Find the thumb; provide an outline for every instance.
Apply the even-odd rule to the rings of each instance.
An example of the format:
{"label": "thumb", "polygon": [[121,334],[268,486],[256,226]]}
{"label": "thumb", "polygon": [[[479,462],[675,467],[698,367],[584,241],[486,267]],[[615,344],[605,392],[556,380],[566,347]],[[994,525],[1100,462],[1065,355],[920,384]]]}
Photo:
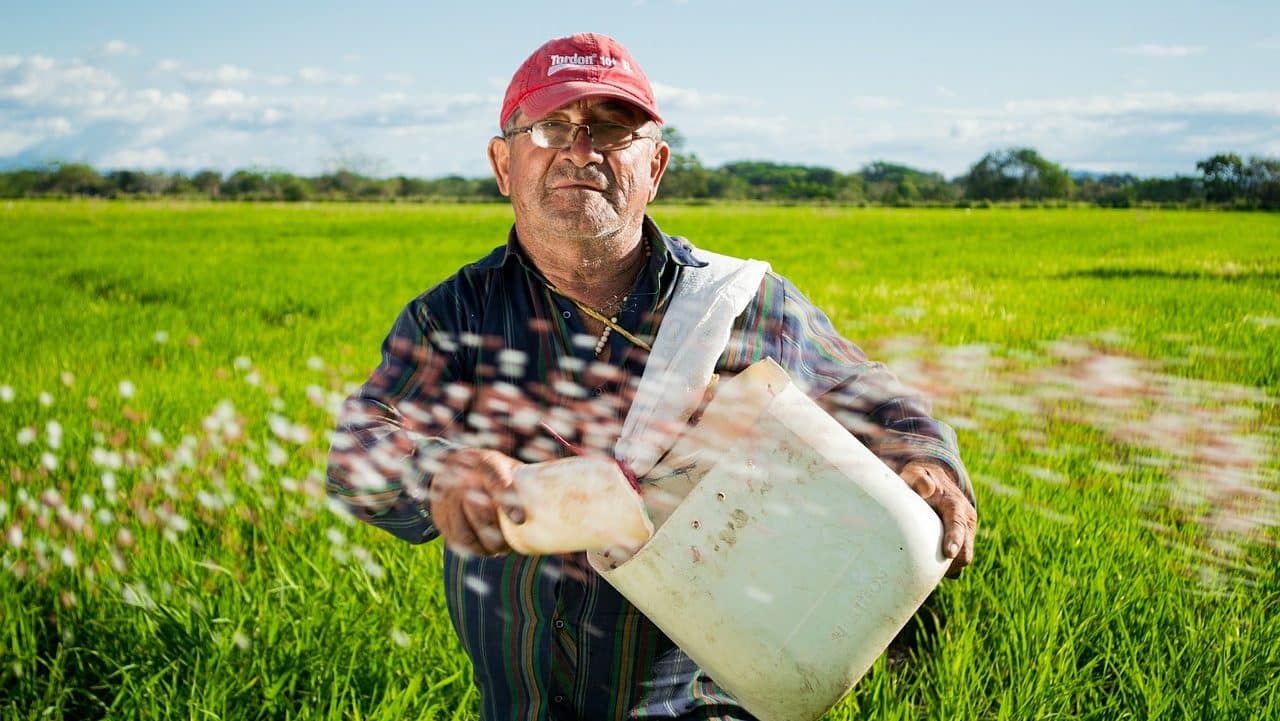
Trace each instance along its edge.
{"label": "thumb", "polygon": [[939,489],[939,485],[928,466],[917,462],[907,463],[900,473],[905,482],[922,498],[927,499],[933,496]]}
{"label": "thumb", "polygon": [[520,497],[515,472],[522,464],[512,459],[500,459],[507,462],[497,462],[490,465],[485,479],[488,492],[507,517],[514,523],[521,524],[526,520],[525,510]]}

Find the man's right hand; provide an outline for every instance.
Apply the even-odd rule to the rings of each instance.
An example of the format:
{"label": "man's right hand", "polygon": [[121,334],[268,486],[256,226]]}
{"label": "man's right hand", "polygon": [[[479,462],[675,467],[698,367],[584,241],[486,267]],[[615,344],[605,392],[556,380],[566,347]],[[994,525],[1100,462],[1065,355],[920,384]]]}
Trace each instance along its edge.
{"label": "man's right hand", "polygon": [[517,501],[512,486],[512,472],[523,463],[497,451],[473,448],[462,448],[448,452],[441,460],[442,466],[431,482],[430,499],[432,521],[451,550],[469,554],[491,556],[511,552],[498,524],[497,510],[500,504],[513,522],[523,522],[524,514]]}

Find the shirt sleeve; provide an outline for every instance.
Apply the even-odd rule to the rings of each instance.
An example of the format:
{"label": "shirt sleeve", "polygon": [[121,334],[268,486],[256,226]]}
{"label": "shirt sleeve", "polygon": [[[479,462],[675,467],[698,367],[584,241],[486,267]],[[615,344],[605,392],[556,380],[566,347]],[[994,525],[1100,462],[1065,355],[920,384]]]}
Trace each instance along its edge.
{"label": "shirt sleeve", "polygon": [[870,361],[862,349],[837,333],[828,317],[799,291],[788,279],[768,272],[753,304],[740,316],[724,360],[728,367],[739,370],[764,357],[774,357],[788,372],[794,382],[897,473],[911,460],[933,461],[947,469],[971,503],[977,505],[969,476],[960,456],[956,435],[951,427],[931,417],[929,401],[905,385],[883,364]]}
{"label": "shirt sleeve", "polygon": [[381,361],[365,383],[346,400],[340,414],[328,458],[327,489],[330,497],[360,518],[414,544],[428,541],[439,535],[431,519],[428,492],[440,456],[455,445],[444,438],[448,429],[465,410],[465,392],[450,394],[451,384],[458,375],[456,335],[443,328],[424,297],[419,297],[402,310],[381,347]]}

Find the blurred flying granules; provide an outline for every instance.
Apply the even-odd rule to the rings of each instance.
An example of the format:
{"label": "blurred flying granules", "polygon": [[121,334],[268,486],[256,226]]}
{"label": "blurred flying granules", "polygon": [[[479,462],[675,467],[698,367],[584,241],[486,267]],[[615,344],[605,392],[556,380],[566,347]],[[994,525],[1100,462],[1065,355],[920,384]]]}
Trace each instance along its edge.
{"label": "blurred flying granules", "polygon": [[[1280,470],[1276,465],[1277,428],[1268,425],[1266,413],[1276,407],[1276,399],[1257,387],[1187,378],[1166,371],[1178,362],[1155,362],[1110,349],[1125,342],[1122,335],[1111,331],[1091,337],[1046,343],[1039,352],[1003,352],[989,346],[944,347],[911,337],[896,338],[878,347],[891,369],[933,399],[939,417],[955,426],[980,433],[1015,434],[1038,456],[1048,460],[1076,450],[1093,456],[1086,472],[1119,476],[1137,493],[1145,513],[1137,520],[1165,543],[1186,553],[1190,567],[1209,587],[1224,582],[1249,584],[1259,569],[1249,564],[1249,547],[1276,543],[1272,531],[1280,522]],[[1062,472],[1030,463],[1018,470],[1040,481],[1086,484],[1090,478],[1066,478]],[[1070,425],[1090,432],[1103,442],[1082,448],[1065,437]],[[1018,490],[995,479],[987,481],[992,492],[1013,496]],[[1047,517],[1071,521],[1071,509],[1043,509]],[[1159,481],[1137,481],[1153,474]]]}
{"label": "blurred flying granules", "polygon": [[[0,386],[0,403],[30,402],[39,418],[13,431],[19,453],[4,470],[11,485],[0,497],[0,573],[40,580],[74,573],[94,586],[101,580],[131,599],[147,598],[147,587],[130,578],[129,565],[148,543],[186,543],[194,527],[224,534],[227,544],[241,542],[219,522],[231,514],[252,524],[265,513],[292,527],[309,521],[325,524],[330,556],[375,578],[385,574],[376,554],[352,542],[341,528],[353,522],[349,514],[326,499],[324,470],[331,440],[338,449],[351,441],[331,433],[355,373],[313,357],[290,380],[306,386],[281,388],[244,355],[213,375],[230,399],[217,404],[204,418],[166,428],[152,424],[149,406],[161,393],[126,379],[109,383],[118,397],[110,402],[76,393],[77,379],[65,373],[42,389]],[[1031,458],[1015,471],[1037,482],[1085,486],[1106,475],[1136,492],[1140,522],[1166,544],[1181,551],[1207,588],[1251,581],[1250,547],[1271,542],[1280,516],[1274,430],[1265,424],[1276,400],[1257,388],[1180,377],[1164,364],[1116,352],[1114,335],[1049,343],[1032,352],[982,346],[945,347],[917,338],[893,338],[869,348],[903,380],[933,400],[937,417],[979,441],[1019,445]],[[463,430],[470,438],[512,446],[524,460],[541,460],[560,452],[554,443],[531,433],[544,419],[561,434],[591,447],[603,447],[616,431],[620,407],[574,386],[574,379],[600,385],[608,366],[562,367],[544,388],[549,397],[523,398],[515,386],[494,382],[479,394]],[[427,408],[400,407],[408,427],[437,415],[452,417],[458,410],[452,402]],[[1023,495],[1013,480],[980,475],[978,493]],[[1022,497],[1028,507],[1054,522],[1071,522],[1074,510]],[[471,398],[470,388],[450,387],[449,399]],[[238,409],[265,405],[269,410],[247,419]],[[979,452],[968,437],[962,451],[974,458]],[[518,366],[522,358],[507,352],[502,362]],[[1081,442],[1070,429],[1087,431],[1090,440]],[[1058,464],[1068,452],[1078,459]]]}

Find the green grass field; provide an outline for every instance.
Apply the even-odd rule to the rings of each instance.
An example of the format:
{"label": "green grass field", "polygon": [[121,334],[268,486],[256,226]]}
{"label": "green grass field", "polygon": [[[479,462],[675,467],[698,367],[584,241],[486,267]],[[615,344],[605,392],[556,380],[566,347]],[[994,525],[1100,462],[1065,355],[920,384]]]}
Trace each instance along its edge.
{"label": "green grass field", "polygon": [[[17,202],[0,204],[0,539],[0,719],[226,719],[474,719],[477,696],[443,606],[439,544],[412,547],[329,510],[322,475],[333,406],[375,363],[379,344],[396,313],[413,296],[505,239],[508,206],[245,205]],[[907,210],[745,206],[653,207],[658,223],[708,249],[768,259],[829,313],[840,330],[935,398],[935,413],[956,426],[981,504],[977,561],[929,602],[907,662],[877,665],[828,719],[1280,719],[1280,473],[1276,460],[1280,418],[1280,215],[1082,210]]]}

